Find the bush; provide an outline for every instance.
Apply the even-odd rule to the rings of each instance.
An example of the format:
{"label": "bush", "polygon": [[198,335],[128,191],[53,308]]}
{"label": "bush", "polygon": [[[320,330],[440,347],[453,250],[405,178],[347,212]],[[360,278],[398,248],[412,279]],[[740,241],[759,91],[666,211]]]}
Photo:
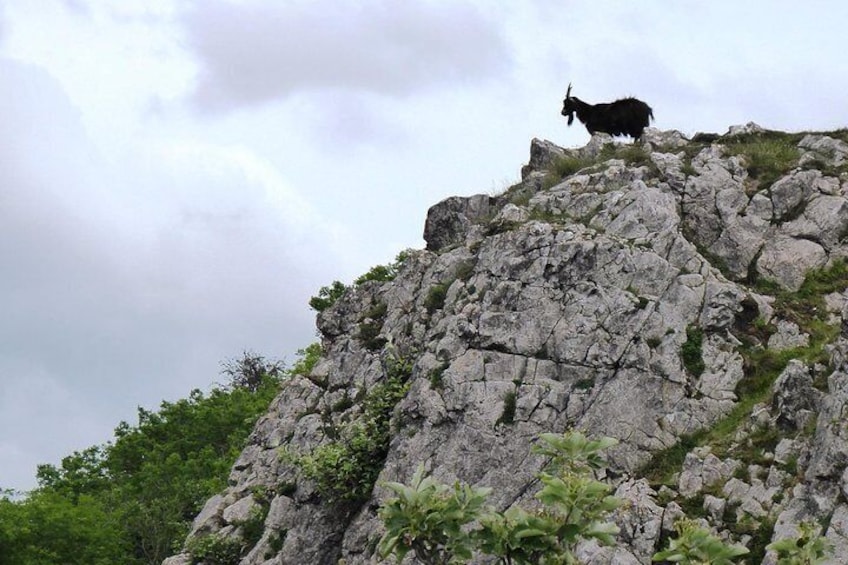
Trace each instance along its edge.
{"label": "bush", "polygon": [[242,551],[242,543],[239,538],[215,534],[212,534],[201,537],[191,538],[187,544],[186,549],[191,555],[193,564],[203,563],[207,565],[236,565],[239,563]]}
{"label": "bush", "polygon": [[686,331],[687,336],[687,340],[683,345],[681,351],[681,355],[683,363],[688,372],[694,376],[699,377],[705,369],[702,353],[703,331],[699,328],[695,326],[689,326]]}
{"label": "bush", "polygon": [[670,540],[668,549],[657,553],[653,556],[652,561],[669,561],[686,565],[699,565],[703,564],[718,565],[732,565],[736,557],[748,554],[749,550],[744,547],[736,545],[728,545],[705,529],[698,526],[696,522],[686,519],[681,519],[674,525],[678,533],[677,538]]}
{"label": "bush", "polygon": [[309,306],[318,312],[322,312],[331,306],[347,291],[348,287],[339,281],[335,280],[330,286],[325,286],[320,288],[317,296],[310,297]]}
{"label": "bush", "polygon": [[[393,554],[400,560],[411,551],[419,561],[430,565],[464,563],[479,553],[498,557],[500,563],[516,565],[549,565],[575,562],[573,551],[579,539],[594,539],[605,545],[612,544],[619,528],[606,520],[608,513],[620,505],[620,501],[609,494],[609,485],[592,479],[591,470],[603,466],[598,452],[615,444],[613,439],[590,440],[577,431],[560,435],[542,434],[541,439],[546,445],[535,451],[551,458],[550,470],[557,474],[543,472],[537,475],[544,487],[535,495],[545,509],[529,512],[515,506],[502,513],[483,506],[490,489],[473,487],[456,483],[452,488],[424,477],[422,466],[417,469],[410,486],[387,482],[386,487],[397,495],[386,502],[378,513],[387,529],[377,548],[383,557]],[[477,520],[479,528],[471,526]]]}
{"label": "bush", "polygon": [[390,419],[395,406],[405,395],[408,389],[408,379],[411,372],[411,365],[400,358],[388,364],[385,381],[372,388],[361,403],[361,415],[356,419],[347,423],[336,432],[337,438],[316,448],[308,455],[294,456],[284,451],[282,456],[289,459],[300,468],[305,478],[314,482],[319,495],[330,504],[357,506],[369,497],[387,455],[390,436]]}

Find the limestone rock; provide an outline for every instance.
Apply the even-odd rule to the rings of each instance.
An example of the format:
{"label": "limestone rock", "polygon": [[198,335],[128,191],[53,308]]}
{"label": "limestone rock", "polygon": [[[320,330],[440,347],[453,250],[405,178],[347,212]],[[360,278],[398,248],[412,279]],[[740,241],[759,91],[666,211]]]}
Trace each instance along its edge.
{"label": "limestone rock", "polygon": [[776,351],[780,351],[800,347],[806,347],[809,343],[809,335],[800,331],[800,329],[796,323],[780,319],[777,323],[777,331],[768,339],[768,348]]}
{"label": "limestone rock", "polygon": [[476,195],[471,197],[451,197],[430,208],[428,212],[424,230],[424,238],[427,243],[427,250],[436,251],[464,241],[465,236],[473,224],[491,213],[494,199],[486,195]]}
{"label": "limestone rock", "polygon": [[777,415],[777,424],[785,428],[797,430],[803,429],[809,420],[816,417],[821,400],[821,392],[814,388],[812,378],[808,367],[799,361],[792,360],[774,383],[774,395],[772,403]]}
{"label": "limestone rock", "polygon": [[[384,530],[376,511],[389,495],[383,481],[408,482],[419,464],[440,481],[492,487],[489,503],[498,509],[535,504],[536,473],[546,464],[532,448],[540,433],[580,428],[592,436],[613,436],[620,442],[608,452],[605,479],[626,502],[611,518],[621,527],[618,546],[606,548],[592,542],[579,543],[578,554],[584,563],[646,563],[683,515],[683,498],[703,496],[704,525],[733,538],[724,520],[729,512],[748,524],[776,524],[773,536],[784,535],[803,519],[832,520],[827,536],[844,546],[848,466],[848,340],[840,339],[826,348],[831,361],[808,367],[801,359],[790,361],[769,390],[749,392],[751,352],[761,346],[783,351],[820,345],[804,321],[776,320],[778,332],[767,341],[757,321],[787,316],[781,302],[747,286],[757,276],[775,281],[788,291],[799,289],[808,273],[847,256],[848,208],[840,180],[815,168],[816,162],[843,163],[846,153],[839,140],[813,136],[798,145],[810,157],[805,169],[791,170],[766,189],[751,180],[745,156],[726,152],[727,136],[757,136],[763,129],[751,123],[701,143],[649,127],[641,142],[623,147],[606,134],[596,134],[584,148],[566,149],[535,139],[520,183],[499,198],[485,195],[447,198],[430,209],[423,234],[428,248],[410,253],[393,280],[355,285],[316,318],[324,353],[309,375],[292,376],[258,424],[231,472],[226,490],[209,500],[195,521],[190,538],[209,533],[238,537],[240,523],[255,510],[257,488],[270,493],[262,538],[244,552],[240,565],[287,563],[374,565],[384,562],[373,551]],[[361,505],[331,505],[297,464],[298,457],[337,440],[363,413],[363,399],[393,378],[396,363],[402,365],[409,390],[390,412],[389,441],[379,456],[376,483]],[[640,474],[665,450],[702,437],[730,414],[741,423],[713,450],[706,444],[691,450],[658,495]],[[848,307],[842,293],[828,298],[828,324],[847,327]],[[551,184],[549,170],[562,157],[577,157],[584,168]],[[744,461],[732,450],[757,454],[755,461]],[[182,553],[165,564],[182,565],[190,559]],[[363,324],[380,339],[363,339]]]}

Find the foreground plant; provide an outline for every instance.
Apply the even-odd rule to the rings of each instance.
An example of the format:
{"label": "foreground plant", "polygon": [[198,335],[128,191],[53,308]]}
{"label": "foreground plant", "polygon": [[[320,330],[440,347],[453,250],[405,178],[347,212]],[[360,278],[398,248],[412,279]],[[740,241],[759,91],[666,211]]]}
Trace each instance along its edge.
{"label": "foreground plant", "polygon": [[604,546],[612,544],[619,527],[606,521],[608,514],[620,505],[620,500],[609,494],[610,487],[592,477],[592,470],[604,467],[599,452],[617,443],[613,438],[590,440],[578,431],[561,434],[542,434],[544,444],[535,451],[551,458],[548,470],[537,475],[544,487],[535,495],[544,508],[529,511],[515,506],[501,513],[483,506],[490,489],[457,484],[452,488],[423,476],[423,468],[419,467],[409,487],[396,482],[385,485],[398,495],[387,502],[379,512],[387,530],[378,547],[383,558],[393,553],[400,561],[411,551],[422,562],[429,565],[464,563],[477,553],[495,556],[502,565],[553,565],[577,563],[574,553],[575,546],[581,539],[595,539]]}
{"label": "foreground plant", "polygon": [[799,536],[792,538],[787,538],[776,541],[768,545],[767,549],[776,552],[778,557],[777,565],[818,565],[826,562],[828,556],[832,550],[831,544],[821,536],[814,524],[804,522],[799,525]]}
{"label": "foreground plant", "polygon": [[386,487],[395,492],[398,496],[388,501],[380,511],[380,516],[388,530],[377,547],[383,556],[394,553],[400,562],[410,550],[424,563],[432,565],[446,565],[452,563],[462,563],[472,556],[472,537],[463,527],[482,516],[484,502],[491,489],[487,488],[476,488],[456,483],[453,488],[439,483],[431,477],[424,477],[424,466],[420,464],[409,486],[394,482],[386,483]]}
{"label": "foreground plant", "polygon": [[674,524],[679,536],[670,541],[668,549],[657,553],[653,556],[652,561],[668,561],[685,565],[732,565],[735,558],[750,553],[747,548],[737,545],[728,545],[692,520],[683,519]]}

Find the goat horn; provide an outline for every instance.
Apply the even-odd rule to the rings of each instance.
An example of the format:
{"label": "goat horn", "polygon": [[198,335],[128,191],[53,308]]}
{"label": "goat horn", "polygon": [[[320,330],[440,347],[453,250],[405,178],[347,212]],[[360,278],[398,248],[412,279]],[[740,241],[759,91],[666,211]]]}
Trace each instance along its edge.
{"label": "goat horn", "polygon": [[570,92],[572,87],[571,83],[569,83],[566,95],[566,99],[569,99],[570,97]]}

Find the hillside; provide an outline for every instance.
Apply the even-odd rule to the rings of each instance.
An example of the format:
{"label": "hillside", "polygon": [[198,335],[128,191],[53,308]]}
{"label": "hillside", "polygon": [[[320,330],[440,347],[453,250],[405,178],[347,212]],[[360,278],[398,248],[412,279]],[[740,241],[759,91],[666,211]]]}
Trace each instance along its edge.
{"label": "hillside", "polygon": [[[678,132],[648,129],[638,145],[613,145],[609,136],[597,135],[583,148],[569,150],[535,139],[520,183],[498,196],[451,197],[429,209],[424,234],[428,249],[405,253],[398,262],[353,286],[324,289],[317,322],[324,353],[309,375],[292,377],[259,423],[231,472],[228,489],[209,500],[195,522],[184,553],[167,559],[165,565],[184,565],[206,554],[208,563],[360,564],[381,562],[374,552],[383,530],[375,512],[388,495],[381,481],[409,482],[419,462],[440,481],[493,487],[489,502],[500,509],[531,502],[535,476],[545,462],[530,450],[540,433],[577,429],[620,440],[608,454],[607,479],[627,503],[614,514],[621,530],[616,547],[580,546],[579,557],[586,563],[647,563],[672,534],[674,521],[684,514],[705,520],[713,529],[751,549],[747,563],[761,563],[767,542],[792,532],[801,521],[816,521],[836,548],[834,555],[848,555],[848,433],[842,421],[848,408],[848,342],[841,333],[848,313],[848,244],[848,132],[793,134],[765,131],[752,123],[721,136],[701,135],[690,141]],[[227,555],[214,562],[213,550]]]}

